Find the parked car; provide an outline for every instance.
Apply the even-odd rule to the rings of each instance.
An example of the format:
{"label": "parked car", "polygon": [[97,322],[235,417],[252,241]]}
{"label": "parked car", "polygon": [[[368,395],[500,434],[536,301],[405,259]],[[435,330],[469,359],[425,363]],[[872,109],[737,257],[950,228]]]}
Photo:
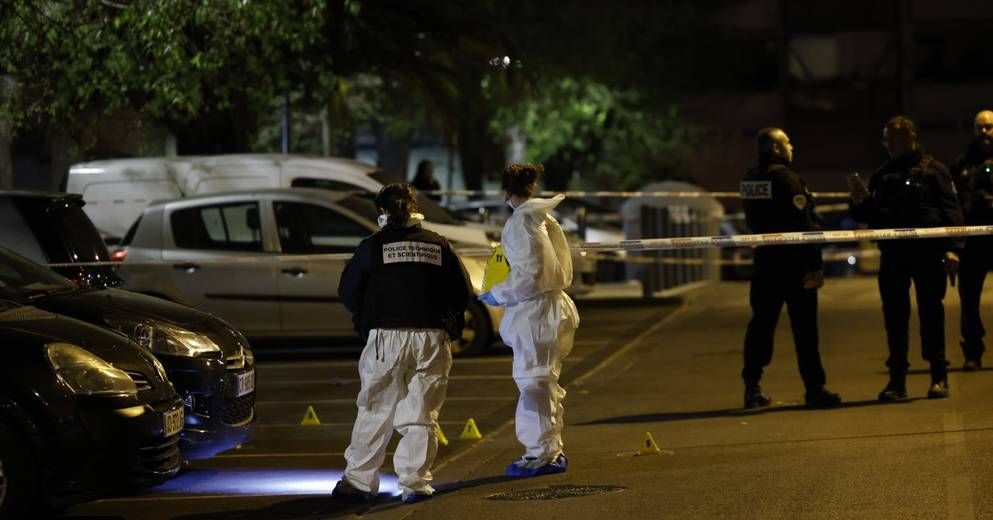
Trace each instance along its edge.
{"label": "parked car", "polygon": [[[593,242],[619,242],[624,240],[624,233],[619,225],[620,217],[616,212],[610,212],[602,207],[572,198],[566,198],[551,214],[559,221],[570,243]],[[575,275],[573,285],[566,291],[572,294],[583,294],[590,291],[598,281],[616,281],[624,279],[624,262],[626,258],[626,251],[614,251],[598,253],[598,260],[574,250],[572,257]],[[448,209],[462,219],[502,227],[510,215],[510,210],[503,199],[486,199],[452,203]]]}
{"label": "parked car", "polygon": [[[297,188],[239,192],[185,198],[151,204],[129,232],[123,244],[124,260],[119,272],[125,288],[189,305],[224,318],[251,338],[309,338],[353,336],[352,318],[337,296],[338,283],[348,256],[362,239],[379,229],[374,221],[376,211],[369,199],[318,189]],[[455,350],[470,354],[484,350],[492,342],[502,311],[473,300],[468,310],[466,329]],[[486,257],[462,256],[476,292],[480,290]],[[433,223],[425,222],[425,227],[437,231]],[[326,255],[345,252],[339,258]]]}
{"label": "parked car", "polygon": [[[122,239],[128,228],[151,202],[189,196],[245,190],[298,187],[375,194],[387,183],[404,180],[402,176],[393,175],[375,166],[351,159],[271,154],[229,155],[104,160],[73,165],[68,172],[67,191],[81,194],[87,203],[85,210],[103,236],[112,244]],[[421,195],[418,203],[427,220],[435,225],[435,230],[451,241],[486,246],[498,241],[500,229],[492,226],[468,224],[455,218],[433,200]]]}
{"label": "parked car", "polygon": [[[74,165],[70,168],[66,190],[82,195],[87,204],[84,208],[107,243],[117,245],[123,241],[130,226],[151,202],[206,194],[274,188],[310,188],[347,193],[371,199],[385,184],[403,180],[402,176],[393,174],[373,165],[350,159],[271,154],[235,154],[230,155],[102,160]],[[434,230],[454,243],[475,247],[494,247],[500,240],[501,227],[488,224],[470,222],[460,219],[428,197],[419,194],[418,201],[420,210]],[[596,276],[596,262],[592,259],[577,256],[574,284],[567,291],[574,295],[591,292]]]}
{"label": "parked car", "polygon": [[56,264],[55,270],[73,278],[76,283],[61,277],[57,290],[32,295],[31,305],[97,325],[116,329],[152,351],[164,365],[186,406],[185,427],[182,433],[181,447],[184,459],[206,458],[248,441],[255,416],[255,379],[254,356],[246,338],[223,320],[184,305],[114,288],[120,281],[112,266],[87,266],[81,262],[108,262],[109,256],[97,232],[82,210],[83,200],[77,195],[19,192],[0,192],[0,268],[21,269],[29,260],[43,264]]}
{"label": "parked car", "polygon": [[116,332],[15,302],[62,287],[64,279],[32,264],[23,264],[18,271],[7,266],[0,267],[0,370],[0,518],[6,520],[24,517],[29,509],[58,507],[147,484],[156,484],[176,474],[180,468],[179,433],[183,427],[184,405],[167,378],[163,366],[150,354]]}

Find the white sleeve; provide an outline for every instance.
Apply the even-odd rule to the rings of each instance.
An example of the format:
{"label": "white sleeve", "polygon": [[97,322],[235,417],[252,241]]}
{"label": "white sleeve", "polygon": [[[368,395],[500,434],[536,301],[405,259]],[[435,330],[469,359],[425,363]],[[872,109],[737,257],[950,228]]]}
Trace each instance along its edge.
{"label": "white sleeve", "polygon": [[538,231],[525,217],[509,221],[502,235],[502,241],[505,255],[510,266],[510,272],[506,280],[492,287],[490,292],[501,305],[513,305],[519,302],[533,297],[539,293],[538,279],[542,271],[542,253],[540,245],[535,235]]}

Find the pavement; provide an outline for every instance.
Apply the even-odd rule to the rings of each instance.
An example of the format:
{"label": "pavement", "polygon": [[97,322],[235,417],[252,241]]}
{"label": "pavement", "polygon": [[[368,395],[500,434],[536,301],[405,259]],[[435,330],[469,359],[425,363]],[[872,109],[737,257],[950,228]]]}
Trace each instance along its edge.
{"label": "pavement", "polygon": [[[957,371],[963,361],[957,345],[958,300],[953,290],[946,299],[951,396],[948,400],[925,400],[928,377],[916,340],[916,319],[912,319],[910,401],[892,404],[878,403],[875,396],[885,383],[885,338],[874,278],[830,279],[821,294],[821,349],[830,388],[843,396],[846,404],[834,410],[806,410],[785,313],[777,335],[777,352],[762,384],[776,404],[766,411],[741,411],[741,340],[749,315],[746,283],[719,283],[686,294],[682,306],[667,300],[644,303],[632,299],[584,305],[575,358],[566,365],[566,450],[571,464],[566,474],[514,481],[502,477],[504,467],[521,452],[512,428],[513,384],[508,378],[468,379],[453,386],[442,417],[451,443],[440,455],[435,473],[437,497],[409,507],[386,495],[372,504],[345,506],[327,497],[329,468],[341,468],[340,450],[347,444],[348,406],[334,402],[314,406],[323,422],[327,416],[346,426],[325,426],[326,434],[293,425],[260,428],[257,442],[229,455],[258,454],[263,457],[217,458],[197,464],[172,487],[138,496],[86,504],[70,510],[70,518],[307,519],[360,517],[373,519],[604,518],[993,518],[993,463],[993,379],[989,369],[974,374]],[[282,361],[260,366],[260,401],[300,400],[311,370],[322,379],[350,360],[317,361]],[[458,361],[452,374],[508,376],[509,359],[501,355]],[[479,441],[455,441],[465,416],[475,416],[485,437]],[[264,413],[275,423],[297,421],[302,409],[275,406]],[[273,492],[278,487],[243,490],[268,478],[289,486],[286,493]],[[650,433],[663,453],[636,456]],[[299,380],[293,391],[262,385],[264,380]],[[316,471],[311,492],[295,472]],[[330,395],[336,388],[319,386],[305,393]],[[494,397],[494,401],[458,401],[458,397]],[[232,485],[212,491],[209,484],[227,480]],[[344,396],[356,390],[345,381],[339,389]]]}

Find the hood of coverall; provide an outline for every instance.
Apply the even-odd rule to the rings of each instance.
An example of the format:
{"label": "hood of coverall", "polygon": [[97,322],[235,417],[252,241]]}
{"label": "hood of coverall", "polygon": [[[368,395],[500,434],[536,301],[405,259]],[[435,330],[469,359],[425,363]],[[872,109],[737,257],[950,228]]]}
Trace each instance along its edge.
{"label": "hood of coverall", "polygon": [[[573,275],[571,251],[567,240],[557,221],[548,213],[564,200],[565,196],[561,194],[551,198],[531,198],[517,207],[506,224],[502,236],[502,240],[507,259],[511,266],[510,284],[506,284],[503,289],[510,289],[511,294],[502,294],[507,300],[518,301],[542,293],[564,289],[571,284]],[[517,274],[532,273],[534,278],[527,283],[513,274],[516,269]]]}

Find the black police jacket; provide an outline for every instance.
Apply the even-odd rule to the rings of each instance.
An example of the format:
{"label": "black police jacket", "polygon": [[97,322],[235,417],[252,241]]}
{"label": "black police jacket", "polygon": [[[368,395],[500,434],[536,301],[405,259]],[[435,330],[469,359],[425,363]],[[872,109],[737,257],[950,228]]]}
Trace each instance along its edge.
{"label": "black police jacket", "polygon": [[954,164],[951,173],[957,189],[965,220],[968,225],[988,225],[993,224],[993,152],[983,152],[975,140],[963,155],[958,158]]}
{"label": "black police jacket", "polygon": [[[821,222],[815,211],[815,201],[808,187],[798,174],[781,161],[771,159],[761,161],[758,165],[747,172],[740,185],[742,201],[748,226],[753,233],[765,234],[789,232],[809,232],[821,230]],[[802,275],[822,269],[821,246],[816,244],[760,246],[755,251],[755,266],[757,274]]]}
{"label": "black police jacket", "polygon": [[[901,157],[890,160],[871,176],[868,187],[870,195],[859,205],[852,205],[852,217],[874,229],[962,226],[964,221],[955,186],[946,167],[931,156],[918,150]],[[910,248],[957,252],[961,250],[963,243],[962,239],[893,240],[880,241],[879,246],[882,251]]]}
{"label": "black police jacket", "polygon": [[419,225],[399,226],[391,224],[362,241],[347,264],[340,280],[338,291],[342,302],[352,314],[356,332],[366,341],[370,330],[376,328],[432,328],[446,330],[453,339],[460,338],[464,324],[464,313],[473,295],[468,276],[461,262],[446,239],[431,231],[423,229]]}

